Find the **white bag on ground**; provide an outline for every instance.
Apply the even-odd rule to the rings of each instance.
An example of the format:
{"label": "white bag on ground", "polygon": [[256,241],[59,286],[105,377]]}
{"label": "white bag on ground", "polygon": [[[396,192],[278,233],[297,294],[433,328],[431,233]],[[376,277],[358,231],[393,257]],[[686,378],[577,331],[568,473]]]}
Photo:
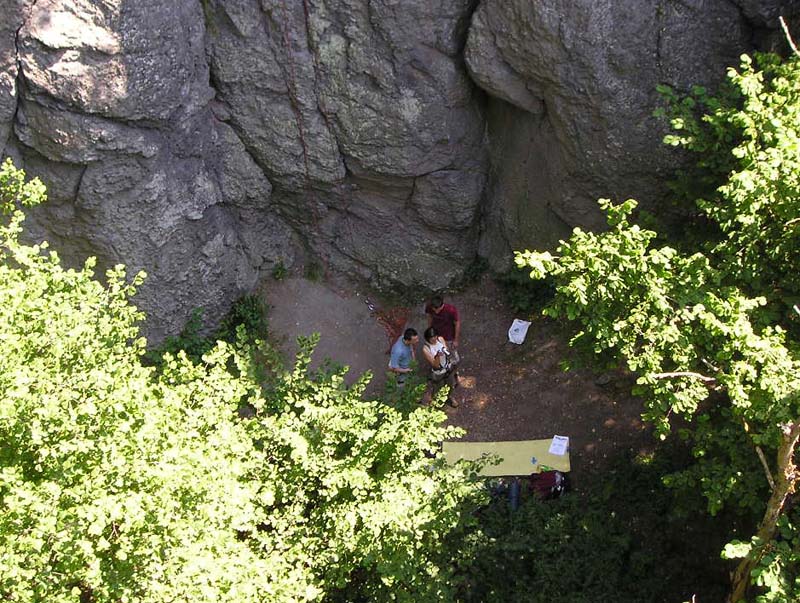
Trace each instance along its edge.
{"label": "white bag on ground", "polygon": [[508,332],[508,337],[510,342],[520,345],[524,342],[528,329],[531,324],[531,322],[515,318]]}

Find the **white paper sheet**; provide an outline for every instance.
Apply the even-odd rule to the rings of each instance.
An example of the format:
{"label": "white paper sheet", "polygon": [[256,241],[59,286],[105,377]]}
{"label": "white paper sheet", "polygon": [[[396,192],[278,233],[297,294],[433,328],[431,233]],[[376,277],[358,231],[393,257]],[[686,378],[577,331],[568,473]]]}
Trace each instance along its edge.
{"label": "white paper sheet", "polygon": [[531,324],[531,322],[515,318],[508,332],[508,337],[510,342],[520,345],[524,342],[528,329]]}
{"label": "white paper sheet", "polygon": [[569,437],[556,435],[553,438],[549,448],[549,453],[552,454],[561,456],[565,454],[569,447]]}

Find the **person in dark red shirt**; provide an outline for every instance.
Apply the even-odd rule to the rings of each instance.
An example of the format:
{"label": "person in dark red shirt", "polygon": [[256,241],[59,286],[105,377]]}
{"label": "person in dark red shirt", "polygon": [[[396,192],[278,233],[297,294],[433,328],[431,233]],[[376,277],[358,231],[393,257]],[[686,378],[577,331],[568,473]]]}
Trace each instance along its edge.
{"label": "person in dark red shirt", "polygon": [[434,295],[425,308],[425,312],[428,316],[428,326],[434,328],[438,335],[444,338],[447,344],[450,349],[456,349],[459,343],[461,323],[457,308],[453,305],[444,303],[443,299],[441,295]]}
{"label": "person in dark red shirt", "polygon": [[443,338],[452,354],[454,384],[455,388],[461,385],[457,369],[462,359],[458,349],[460,335],[461,323],[458,310],[455,306],[445,303],[441,295],[434,295],[426,306],[425,311],[428,316],[428,326],[433,327],[437,334]]}

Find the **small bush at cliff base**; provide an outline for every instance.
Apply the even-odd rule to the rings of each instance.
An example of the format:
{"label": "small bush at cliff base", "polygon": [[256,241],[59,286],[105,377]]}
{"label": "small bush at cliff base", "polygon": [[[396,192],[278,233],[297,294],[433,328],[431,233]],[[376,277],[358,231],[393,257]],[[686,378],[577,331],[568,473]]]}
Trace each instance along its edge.
{"label": "small bush at cliff base", "polygon": [[203,356],[212,350],[219,340],[229,343],[236,342],[238,329],[243,329],[245,338],[249,341],[262,340],[266,339],[268,334],[268,325],[266,304],[255,295],[246,295],[237,300],[222,320],[218,328],[209,335],[201,334],[210,330],[204,323],[203,312],[199,307],[193,310],[190,318],[184,326],[179,335],[167,337],[162,344],[147,351],[143,358],[146,364],[157,367],[163,366],[164,357],[168,354],[175,357],[181,351],[193,362],[201,362]]}
{"label": "small bush at cliff base", "polygon": [[288,270],[283,262],[284,261],[278,261],[275,265],[272,270],[272,278],[277,281],[284,280],[288,274]]}
{"label": "small bush at cliff base", "polygon": [[263,339],[267,337],[268,331],[267,308],[265,302],[256,295],[245,295],[237,300],[223,319],[216,335],[219,339],[232,343],[236,340],[237,329],[241,326],[251,339]]}

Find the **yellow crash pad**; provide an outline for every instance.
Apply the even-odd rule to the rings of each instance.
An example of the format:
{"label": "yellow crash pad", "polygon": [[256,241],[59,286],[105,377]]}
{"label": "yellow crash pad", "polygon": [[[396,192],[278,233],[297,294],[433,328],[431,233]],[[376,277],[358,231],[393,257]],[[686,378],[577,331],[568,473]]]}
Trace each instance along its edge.
{"label": "yellow crash pad", "polygon": [[479,474],[488,477],[526,475],[552,469],[564,472],[570,471],[569,450],[563,455],[553,455],[548,452],[553,439],[514,441],[480,442],[443,441],[443,452],[450,463],[454,462],[460,459],[475,460],[486,454],[498,455],[502,459],[497,465],[487,465]]}

